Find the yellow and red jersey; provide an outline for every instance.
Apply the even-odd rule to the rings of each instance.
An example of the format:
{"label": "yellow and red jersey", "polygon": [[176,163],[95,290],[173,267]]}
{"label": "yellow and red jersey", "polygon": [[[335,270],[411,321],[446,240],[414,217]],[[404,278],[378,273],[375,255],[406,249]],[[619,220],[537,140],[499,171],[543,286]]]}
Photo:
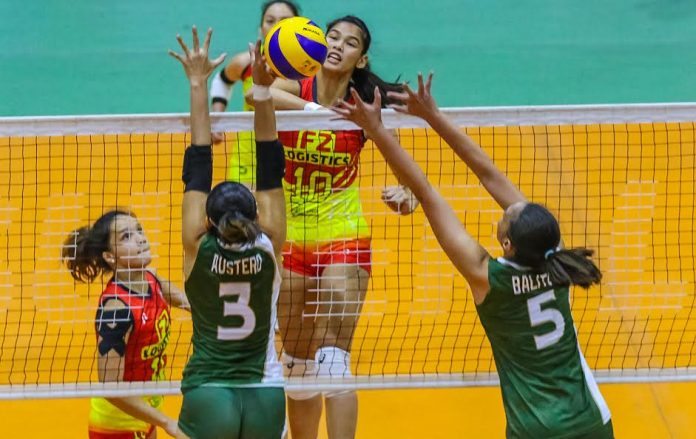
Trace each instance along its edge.
{"label": "yellow and red jersey", "polygon": [[[162,294],[161,286],[158,279],[149,271],[146,275],[148,283],[148,294],[143,294],[132,291],[114,279],[108,283],[100,298],[95,327],[99,344],[99,325],[105,324],[101,319],[104,304],[115,299],[124,303],[126,312],[119,310],[121,316],[126,315],[130,326],[123,356],[124,366],[123,381],[157,381],[165,379],[164,369],[167,361],[166,350],[170,334],[170,309]],[[120,410],[103,398],[92,398],[89,422],[91,430],[104,431],[146,431],[150,428],[149,424],[134,418]],[[142,398],[153,407],[158,408],[162,405],[162,396],[151,396]]]}
{"label": "yellow and red jersey", "polygon": [[[255,186],[256,150],[254,133],[249,131],[241,131],[236,133],[236,138],[232,142],[232,148],[229,153],[229,162],[227,170],[227,179],[229,180],[246,184],[252,187]],[[241,74],[243,97],[250,90],[253,85],[251,73],[251,65],[249,64],[243,70]],[[255,108],[243,99],[243,111],[253,111]]]}
{"label": "yellow and red jersey", "polygon": [[[366,140],[362,130],[304,130],[291,132],[279,132],[279,139],[284,146],[286,165],[284,184],[286,199],[288,230],[287,241],[308,242],[321,242],[352,239],[366,238],[370,235],[368,227],[362,213],[357,182],[360,153],[365,144]],[[308,78],[300,82],[301,90],[300,97],[308,101],[316,102],[316,78]]]}

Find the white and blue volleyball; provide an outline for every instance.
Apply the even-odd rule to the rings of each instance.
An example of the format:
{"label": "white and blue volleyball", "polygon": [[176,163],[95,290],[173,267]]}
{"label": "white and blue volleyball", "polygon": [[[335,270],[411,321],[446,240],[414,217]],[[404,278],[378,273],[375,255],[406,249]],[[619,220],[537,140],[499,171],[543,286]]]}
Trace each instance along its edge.
{"label": "white and blue volleyball", "polygon": [[303,17],[292,17],[283,20],[276,24],[269,32],[264,43],[264,52],[267,62],[274,73],[286,79],[298,80],[314,76],[319,70],[327,55],[328,47],[323,31],[310,19]]}

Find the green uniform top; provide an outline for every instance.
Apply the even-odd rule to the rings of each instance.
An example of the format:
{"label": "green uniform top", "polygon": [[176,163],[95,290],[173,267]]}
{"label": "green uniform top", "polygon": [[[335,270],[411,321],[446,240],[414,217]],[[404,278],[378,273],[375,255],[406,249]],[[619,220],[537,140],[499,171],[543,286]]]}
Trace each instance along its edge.
{"label": "green uniform top", "polygon": [[490,258],[488,273],[490,290],[483,303],[477,306],[478,313],[491,345],[500,382],[507,423],[507,438],[560,438],[573,437],[600,427],[610,421],[610,413],[579,348],[571,314],[568,286],[553,286],[547,273],[538,273],[502,258],[496,260]]}
{"label": "green uniform top", "polygon": [[193,269],[185,284],[186,293],[190,303],[193,325],[193,352],[184,370],[182,385],[184,391],[200,386],[249,387],[272,387],[283,386],[282,367],[278,360],[274,343],[274,329],[276,318],[276,308],[281,278],[270,240],[263,233],[255,243],[246,245],[227,246],[210,234],[206,234],[202,240]]}

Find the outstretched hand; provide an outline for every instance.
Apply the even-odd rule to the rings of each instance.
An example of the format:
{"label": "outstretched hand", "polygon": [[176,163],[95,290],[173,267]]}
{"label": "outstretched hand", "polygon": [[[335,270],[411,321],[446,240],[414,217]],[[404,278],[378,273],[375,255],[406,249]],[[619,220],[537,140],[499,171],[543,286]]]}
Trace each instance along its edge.
{"label": "outstretched hand", "polygon": [[350,90],[354,103],[349,103],[344,100],[340,100],[333,106],[330,109],[339,115],[337,119],[351,121],[363,129],[368,135],[377,130],[382,126],[381,113],[381,94],[379,88],[375,86],[374,95],[374,101],[370,104],[364,102],[354,88]]}
{"label": "outstretched hand", "polygon": [[274,82],[275,78],[266,61],[265,57],[261,52],[261,40],[257,40],[255,45],[249,44],[249,52],[251,59],[251,68],[253,83],[262,86],[268,87]]}
{"label": "outstretched hand", "polygon": [[435,114],[439,111],[438,107],[431,93],[431,89],[433,74],[432,71],[424,84],[422,73],[418,73],[418,91],[414,92],[408,84],[404,84],[404,92],[388,92],[388,96],[392,101],[399,102],[388,106],[398,112],[405,113],[425,119]]}
{"label": "outstretched hand", "polygon": [[202,47],[200,46],[197,28],[193,25],[192,30],[193,49],[189,49],[179,34],[176,37],[183,51],[183,55],[169,49],[169,54],[181,62],[188,78],[191,83],[196,83],[205,82],[212,72],[224,61],[226,54],[222,54],[214,60],[208,59],[208,52],[212,33],[212,29],[208,29],[204,43]]}

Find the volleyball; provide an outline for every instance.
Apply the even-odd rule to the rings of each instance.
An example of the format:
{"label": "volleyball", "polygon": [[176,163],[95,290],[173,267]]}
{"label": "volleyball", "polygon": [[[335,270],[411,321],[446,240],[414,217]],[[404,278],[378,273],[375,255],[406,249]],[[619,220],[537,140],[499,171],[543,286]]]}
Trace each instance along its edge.
{"label": "volleyball", "polygon": [[313,76],[318,72],[326,57],[328,49],[326,40],[323,31],[310,19],[303,17],[291,17],[283,20],[276,24],[269,32],[264,43],[264,52],[267,62],[274,73],[286,79],[298,80]]}

